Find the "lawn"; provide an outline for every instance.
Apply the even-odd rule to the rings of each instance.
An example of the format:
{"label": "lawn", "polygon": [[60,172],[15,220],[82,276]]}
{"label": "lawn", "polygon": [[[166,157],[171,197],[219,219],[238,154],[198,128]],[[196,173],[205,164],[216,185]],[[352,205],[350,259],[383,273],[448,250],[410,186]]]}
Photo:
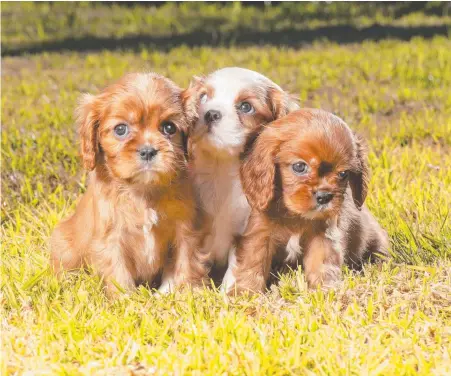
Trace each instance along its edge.
{"label": "lawn", "polygon": [[[94,4],[2,4],[2,109],[1,158],[2,193],[1,296],[2,341],[1,374],[79,374],[130,375],[164,374],[389,375],[451,375],[451,41],[447,29],[451,22],[443,4],[428,4],[410,11],[402,5],[312,4],[253,8],[232,4],[142,6]],[[185,292],[162,296],[143,288],[116,301],[107,301],[99,278],[84,272],[68,275],[60,283],[49,271],[48,237],[59,220],[71,213],[86,184],[86,175],[81,166],[73,114],[80,92],[95,92],[127,72],[149,70],[168,76],[182,86],[187,86],[191,77],[225,66],[236,66],[258,70],[298,97],[304,107],[319,107],[334,112],[369,140],[372,175],[367,205],[387,230],[391,238],[392,261],[381,266],[367,266],[361,275],[346,271],[342,287],[330,292],[308,291],[301,271],[293,271],[263,296],[227,298],[212,290]],[[336,28],[349,27],[368,35],[369,41],[345,35],[327,38]],[[277,44],[274,37],[264,40],[269,35],[281,36],[284,32],[297,34],[300,39]],[[188,39],[200,31],[207,43]],[[72,43],[77,52],[60,49],[64,43]],[[247,39],[233,30],[248,30]],[[161,42],[173,40],[174,45],[163,46]]]}

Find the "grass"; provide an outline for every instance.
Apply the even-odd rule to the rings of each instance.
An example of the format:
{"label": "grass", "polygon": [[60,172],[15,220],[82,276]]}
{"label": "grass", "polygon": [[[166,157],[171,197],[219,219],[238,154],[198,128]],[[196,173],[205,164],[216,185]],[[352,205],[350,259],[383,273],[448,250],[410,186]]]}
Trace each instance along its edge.
{"label": "grass", "polygon": [[[448,2],[411,3],[413,2],[380,4],[370,2],[365,4],[351,3],[330,3],[312,2],[290,3],[257,7],[239,3],[167,3],[160,6],[140,4],[129,6],[119,3],[108,5],[104,3],[90,4],[85,2],[55,3],[41,3],[25,2],[21,5],[5,2],[2,6],[2,45],[3,53],[9,53],[41,43],[54,43],[65,41],[67,45],[75,39],[85,38],[82,44],[87,45],[91,39],[97,39],[97,44],[101,46],[105,44],[105,39],[113,38],[116,42],[121,39],[134,36],[154,38],[156,43],[158,38],[184,36],[186,40],[191,39],[191,43],[199,43],[199,39],[209,39],[217,42],[224,39],[239,42],[249,33],[264,33],[254,36],[255,41],[271,39],[271,33],[293,31],[298,31],[297,39],[319,28],[330,28],[336,26],[347,26],[356,28],[354,35],[361,30],[372,26],[383,25],[398,28],[398,32],[407,31],[419,26],[426,27],[450,26],[451,22],[451,8]],[[332,37],[338,32],[334,30],[326,35]],[[171,38],[166,38],[163,43],[172,44]]]}
{"label": "grass", "polygon": [[[415,375],[445,375],[451,373],[451,100],[451,40],[440,35],[431,39],[415,38],[409,41],[387,40],[345,44],[319,41],[299,49],[271,46],[194,47],[181,46],[164,51],[143,46],[136,50],[50,53],[2,58],[2,213],[1,281],[2,337],[1,374],[196,374]],[[95,92],[127,71],[154,70],[186,87],[192,75],[235,64],[262,72],[299,97],[304,106],[325,108],[339,115],[370,141],[372,177],[367,205],[391,235],[393,261],[380,267],[368,266],[362,275],[347,272],[342,288],[327,293],[307,291],[301,271],[288,274],[264,296],[226,299],[216,291],[186,292],[161,297],[143,288],[115,302],[106,301],[99,278],[80,271],[59,282],[49,272],[47,239],[56,223],[73,209],[87,182],[81,167],[72,113],[78,96],[84,91]],[[3,4],[2,12],[16,23],[2,25],[2,43],[11,47],[74,35],[71,30],[45,29],[45,38],[34,33],[34,29],[20,28],[23,13],[34,11],[41,15],[26,25],[45,24],[41,11],[57,24],[59,17],[68,17],[61,5]],[[120,25],[127,23],[127,13],[148,17],[141,7],[121,8],[95,4],[94,9],[115,14]],[[404,16],[418,24],[448,23],[447,17],[431,16],[425,11]],[[194,15],[194,8],[166,5],[149,11],[158,15],[173,9]],[[245,8],[239,12],[281,13],[284,7],[268,9]],[[336,4],[329,17],[340,20],[345,12]],[[380,13],[355,8],[362,16],[373,20]],[[77,15],[90,7],[68,5]],[[394,25],[403,19],[390,20],[390,12],[385,22]],[[116,33],[110,24],[105,25],[106,33]],[[212,13],[215,5],[206,5],[206,14]],[[48,7],[58,9],[53,17]],[[311,18],[321,18],[313,10]],[[177,24],[175,17],[166,22]]]}

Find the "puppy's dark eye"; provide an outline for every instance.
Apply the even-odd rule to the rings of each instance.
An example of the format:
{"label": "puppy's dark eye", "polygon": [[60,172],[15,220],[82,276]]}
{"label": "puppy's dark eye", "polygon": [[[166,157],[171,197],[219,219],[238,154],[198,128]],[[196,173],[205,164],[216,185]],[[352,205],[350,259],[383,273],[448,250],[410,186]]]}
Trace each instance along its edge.
{"label": "puppy's dark eye", "polygon": [[343,180],[347,178],[349,174],[348,171],[342,171],[338,173],[339,178]]}
{"label": "puppy's dark eye", "polygon": [[200,103],[202,104],[206,103],[207,99],[207,95],[208,94],[204,93],[200,96]]}
{"label": "puppy's dark eye", "polygon": [[304,162],[297,162],[293,164],[292,167],[293,170],[296,174],[301,175],[305,174],[308,170],[308,167],[306,163]]}
{"label": "puppy's dark eye", "polygon": [[170,136],[176,133],[177,129],[174,123],[170,122],[163,122],[161,125],[161,132],[165,135]]}
{"label": "puppy's dark eye", "polygon": [[124,138],[128,135],[129,131],[129,127],[125,124],[119,124],[115,126],[114,130],[114,134],[119,138]]}
{"label": "puppy's dark eye", "polygon": [[255,111],[252,105],[248,102],[241,102],[238,107],[239,111],[244,112],[242,113],[250,114],[254,112],[256,112]]}

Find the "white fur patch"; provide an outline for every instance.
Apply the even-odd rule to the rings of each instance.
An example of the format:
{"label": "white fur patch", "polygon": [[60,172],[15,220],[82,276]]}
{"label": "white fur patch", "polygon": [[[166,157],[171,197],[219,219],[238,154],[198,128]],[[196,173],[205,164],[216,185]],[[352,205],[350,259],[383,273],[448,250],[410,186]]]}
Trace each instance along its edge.
{"label": "white fur patch", "polygon": [[221,291],[225,293],[228,293],[234,286],[236,282],[236,279],[234,275],[233,271],[236,266],[237,263],[236,258],[236,248],[234,247],[230,250],[228,260],[228,268],[222,282],[221,287]]}
{"label": "white fur patch", "polygon": [[163,277],[162,282],[159,288],[158,289],[159,292],[163,294],[167,294],[173,291],[174,291],[175,282],[172,276],[166,276],[168,275],[164,276]]}
{"label": "white fur patch", "polygon": [[239,176],[239,160],[219,162],[215,162],[210,159],[205,158],[195,158],[195,165],[196,171],[195,180],[195,184],[204,209],[213,219],[212,228],[211,233],[205,238],[204,249],[209,252],[212,252],[215,263],[222,266],[226,264],[236,236],[242,234],[246,228],[250,210],[247,200],[243,192]]}
{"label": "white fur patch", "polygon": [[331,240],[333,249],[343,258],[344,251],[343,242],[343,232],[339,229],[338,225],[338,221],[336,217],[328,221],[328,227],[325,233],[326,238],[330,240]]}
{"label": "white fur patch", "polygon": [[299,243],[300,243],[300,235],[295,235],[291,236],[287,244],[286,248],[287,256],[285,260],[286,262],[293,263],[299,260],[300,256],[301,256],[303,251],[302,248]]}
{"label": "white fur patch", "polygon": [[155,237],[152,230],[153,226],[157,225],[158,221],[158,217],[157,213],[154,209],[150,208],[145,211],[144,217],[145,215],[143,228],[144,238],[144,251],[146,255],[147,263],[152,264],[155,259]]}
{"label": "white fur patch", "polygon": [[150,145],[150,143],[152,139],[152,132],[149,130],[145,130],[143,137],[145,141],[146,139],[146,145]]}

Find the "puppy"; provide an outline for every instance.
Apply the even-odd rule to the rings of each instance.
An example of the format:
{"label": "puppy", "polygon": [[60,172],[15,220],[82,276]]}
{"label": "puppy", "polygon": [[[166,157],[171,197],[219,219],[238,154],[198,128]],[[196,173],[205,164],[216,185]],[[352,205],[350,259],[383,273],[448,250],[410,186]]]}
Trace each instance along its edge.
{"label": "puppy", "polygon": [[[182,139],[188,125],[182,108],[181,91],[173,82],[157,74],[129,74],[96,96],[87,94],[82,99],[77,112],[77,122],[81,139],[81,152],[85,168],[90,171],[88,187],[73,215],[58,225],[51,238],[51,262],[55,271],[75,269],[90,264],[104,277],[108,294],[114,296],[117,292],[116,286],[126,290],[132,290],[138,282],[152,284],[168,262],[165,272],[171,275],[176,284],[184,282],[195,284],[201,283],[205,270],[198,253],[197,239],[193,229],[196,215],[196,208],[192,189],[188,181]],[[170,250],[173,256],[168,260]]]}
{"label": "puppy", "polygon": [[265,124],[285,115],[298,107],[297,103],[277,85],[266,77],[256,72],[241,68],[233,67],[218,70],[203,78],[196,79],[183,95],[185,109],[193,124],[188,137],[188,145],[190,169],[200,204],[205,214],[205,220],[202,227],[204,237],[203,250],[211,253],[211,260],[218,270],[230,265],[223,281],[223,288],[234,283],[233,276],[230,271],[235,264],[235,240],[246,228],[250,208],[243,191],[239,176],[240,156],[244,149],[248,136]]}
{"label": "puppy", "polygon": [[236,278],[236,290],[263,291],[266,286],[271,263],[278,245],[285,244],[292,234],[300,233],[300,244],[302,252],[300,256],[308,285],[312,288],[319,286],[329,287],[339,280],[343,261],[353,266],[358,266],[364,261],[379,254],[388,255],[388,236],[363,204],[367,195],[368,177],[367,151],[362,139],[355,135],[341,119],[329,113],[320,110],[304,109],[289,114],[265,127],[245,156],[240,170],[244,192],[252,208],[248,226],[237,250],[237,264],[233,271]]}

